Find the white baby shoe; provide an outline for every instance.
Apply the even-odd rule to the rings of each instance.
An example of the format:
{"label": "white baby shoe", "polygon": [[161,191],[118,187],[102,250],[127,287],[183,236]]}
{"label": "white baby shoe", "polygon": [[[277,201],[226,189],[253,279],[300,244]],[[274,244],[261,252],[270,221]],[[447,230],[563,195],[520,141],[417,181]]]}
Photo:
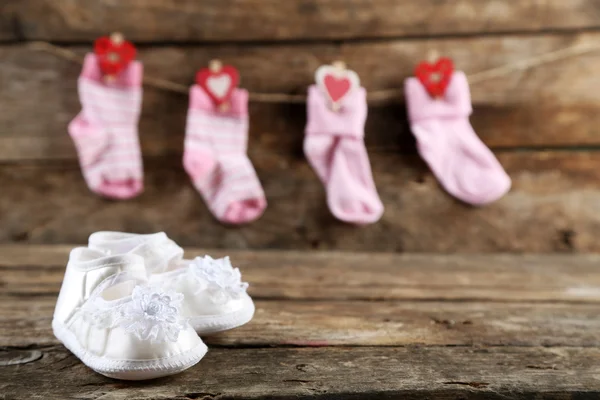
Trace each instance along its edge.
{"label": "white baby shoe", "polygon": [[176,291],[184,294],[184,301],[182,307],[182,314],[189,322],[198,334],[209,334],[235,328],[245,324],[252,319],[255,309],[254,303],[246,291],[248,284],[242,281],[239,269],[233,268],[228,257],[216,260],[206,256],[190,260],[183,259],[183,250],[163,232],[145,235],[116,232],[96,232],[89,237],[89,248],[111,254],[123,253],[140,255],[144,258],[149,274],[149,280],[152,284],[161,285],[164,289]]}
{"label": "white baby shoe", "polygon": [[101,252],[85,248],[77,248],[72,250],[57,303],[52,323],[55,336],[86,365],[100,374],[114,378],[130,380],[150,379],[175,374],[196,364],[206,353],[207,347],[181,314],[182,294],[148,284],[143,257],[131,254],[108,256]]}

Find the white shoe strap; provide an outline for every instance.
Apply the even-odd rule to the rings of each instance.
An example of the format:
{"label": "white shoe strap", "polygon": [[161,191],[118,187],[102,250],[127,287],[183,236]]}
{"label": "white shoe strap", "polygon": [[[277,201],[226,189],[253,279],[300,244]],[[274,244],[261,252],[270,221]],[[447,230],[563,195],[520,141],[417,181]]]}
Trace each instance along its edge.
{"label": "white shoe strap", "polygon": [[119,232],[96,232],[89,237],[89,247],[95,249],[102,251],[108,254],[118,254],[125,253],[138,255],[144,258],[148,274],[165,271],[171,262],[175,260],[179,260],[183,258],[183,249],[177,245],[174,241],[170,240],[164,232],[144,235]]}

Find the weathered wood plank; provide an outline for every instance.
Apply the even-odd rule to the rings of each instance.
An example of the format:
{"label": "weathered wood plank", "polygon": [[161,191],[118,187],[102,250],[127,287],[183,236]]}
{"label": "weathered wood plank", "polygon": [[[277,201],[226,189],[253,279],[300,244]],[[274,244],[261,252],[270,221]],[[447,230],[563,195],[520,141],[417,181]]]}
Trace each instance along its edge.
{"label": "weathered wood plank", "polygon": [[600,178],[600,152],[521,152],[500,154],[500,160],[513,179],[513,190],[500,201],[486,207],[474,208],[460,204],[441,189],[421,161],[414,157],[395,154],[378,154],[371,157],[376,183],[386,210],[381,222],[359,229],[336,221],[328,211],[322,186],[303,158],[286,159],[279,154],[250,151],[270,204],[264,216],[254,223],[234,229],[222,225],[215,221],[190,183],[178,160],[146,162],[146,192],[134,200],[117,202],[100,199],[89,192],[76,164],[6,165],[0,167],[1,196],[0,201],[0,242],[25,241],[36,243],[85,243],[90,232],[103,229],[145,232],[165,230],[182,245],[221,248],[335,249],[357,251],[480,252],[580,252],[599,251],[598,233],[600,229],[600,194],[597,183]]}
{"label": "weathered wood plank", "polygon": [[75,41],[89,41],[108,32],[120,30],[136,42],[174,42],[223,41],[343,39],[507,32],[529,32],[599,28],[600,4],[597,0],[585,0],[529,2],[486,0],[462,0],[445,3],[434,0],[416,2],[409,0],[336,0],[288,0],[283,2],[276,0],[242,0],[222,2],[201,2],[190,0],[146,0],[142,2],[117,2],[106,0],[91,2],[75,2],[67,0],[23,0],[7,3],[0,8],[2,40],[25,39]]}
{"label": "weathered wood plank", "polygon": [[[597,271],[598,256],[591,255],[566,257],[538,256],[443,256],[339,253],[233,252],[234,263],[244,269],[244,276],[251,284],[251,294],[256,299],[257,311],[252,324],[209,338],[211,344],[239,347],[249,346],[418,345],[457,345],[600,346],[596,332],[600,330],[597,304],[564,304],[557,301],[599,301],[600,275]],[[48,345],[57,343],[50,329],[51,317],[63,274],[67,247],[59,246],[63,253],[47,251],[53,246],[4,245],[0,249],[1,286],[3,295],[0,304],[0,346]],[[501,301],[483,302],[442,302],[438,300],[464,300],[472,299]],[[541,298],[553,303],[533,304],[522,299]],[[338,300],[336,299],[388,299],[388,301]],[[188,258],[205,252],[193,250],[188,252]],[[414,301],[411,297],[433,301]]]}
{"label": "weathered wood plank", "polygon": [[[326,399],[337,400],[378,398],[412,400],[427,398],[432,399],[538,399],[559,400],[592,399],[600,397],[599,364],[600,350],[593,348],[486,348],[476,349],[456,347],[444,348],[351,348],[281,349],[212,349],[198,365],[176,376],[138,384],[124,383],[106,378],[88,369],[60,345],[41,349],[44,357],[28,363],[0,368],[0,391],[9,399],[38,397],[51,400],[105,398],[118,400],[163,399],[181,400],[188,399]],[[35,349],[19,350],[11,350],[11,357],[29,357]]]}
{"label": "weathered wood plank", "polygon": [[[252,91],[292,93],[303,93],[312,81],[314,71],[321,63],[343,58],[360,74],[364,84],[369,90],[401,88],[404,78],[411,74],[416,62],[433,47],[453,57],[459,67],[470,73],[484,70],[575,44],[598,43],[600,33],[470,38],[439,40],[389,41],[366,43],[258,46],[156,47],[140,50],[146,73],[186,85],[191,83],[196,69],[215,56],[237,65],[242,73],[243,85]],[[590,72],[600,67],[600,52],[566,60],[472,86],[475,109],[472,122],[479,135],[490,147],[565,146],[599,145],[600,141],[597,128],[600,124],[600,91],[589,89],[597,86],[596,75]],[[31,159],[75,159],[75,152],[65,127],[79,110],[76,83],[79,66],[47,54],[32,51],[22,46],[0,46],[0,59],[4,60],[0,73],[0,145],[0,161]],[[144,155],[181,155],[188,96],[147,89],[144,96],[144,105],[140,128]],[[301,105],[255,105],[251,106],[251,147],[257,150],[298,155],[305,125],[305,107]],[[371,107],[367,125],[367,144],[371,151],[392,151],[415,152],[402,103]],[[86,48],[74,48],[82,55]]]}
{"label": "weathered wood plank", "polygon": [[[255,299],[270,300],[430,300],[525,302],[585,302],[596,303],[600,301],[600,256],[588,254],[568,255],[471,255],[399,254],[375,253],[268,251],[212,250],[186,249],[186,257],[191,258],[209,253],[216,257],[230,255],[235,265],[242,269],[245,280],[251,283],[250,292]],[[0,293],[5,296],[43,296],[56,297],[63,277],[65,265],[71,245],[40,245],[0,244]]]}
{"label": "weathered wood plank", "polygon": [[[350,301],[260,301],[256,301],[257,311],[251,323],[240,328],[204,338],[210,344],[231,347],[326,346],[401,346],[412,345],[435,346],[567,346],[600,347],[600,315],[597,304],[563,304],[443,302],[388,301],[382,302]],[[56,296],[2,298],[0,305],[0,346],[48,345],[57,343],[51,329],[51,322]],[[261,296],[260,291],[254,289],[253,294]]]}

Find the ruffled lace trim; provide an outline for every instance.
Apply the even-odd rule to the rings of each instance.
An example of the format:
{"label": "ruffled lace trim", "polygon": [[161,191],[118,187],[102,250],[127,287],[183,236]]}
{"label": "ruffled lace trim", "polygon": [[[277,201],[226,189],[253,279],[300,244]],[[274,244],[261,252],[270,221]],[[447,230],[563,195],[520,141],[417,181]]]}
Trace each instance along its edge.
{"label": "ruffled lace trim", "polygon": [[229,257],[218,259],[214,259],[207,255],[195,258],[189,265],[188,272],[191,278],[195,280],[198,288],[196,292],[206,291],[210,300],[216,304],[223,304],[232,299],[236,300],[241,298],[242,294],[246,293],[249,283],[241,281],[241,273],[238,268],[233,268],[230,261]]}
{"label": "ruffled lace trim", "polygon": [[101,294],[108,288],[120,283],[133,279],[128,273],[122,273],[109,278],[100,284],[82,307],[84,318],[100,328],[109,328],[120,327],[142,340],[149,340],[153,342],[177,341],[180,333],[186,327],[186,322],[180,315],[180,308],[184,298],[183,294],[165,290],[157,286],[139,285],[135,286],[131,295],[115,301],[105,301]]}

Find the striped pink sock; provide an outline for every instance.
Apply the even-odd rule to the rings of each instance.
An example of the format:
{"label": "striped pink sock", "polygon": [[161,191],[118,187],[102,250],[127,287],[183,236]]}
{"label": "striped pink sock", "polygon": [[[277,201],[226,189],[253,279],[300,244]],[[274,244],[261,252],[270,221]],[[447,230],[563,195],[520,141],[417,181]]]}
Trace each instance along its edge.
{"label": "striped pink sock", "polygon": [[235,89],[230,100],[230,109],[226,112],[219,111],[203,89],[197,85],[193,85],[190,90],[190,103],[187,120],[184,156],[184,167],[215,217],[224,223],[237,224],[249,222],[261,216],[267,204],[264,193],[255,171],[246,153],[248,136],[248,113],[247,109],[248,95],[247,90]]}
{"label": "striped pink sock", "polygon": [[343,101],[341,110],[336,112],[331,110],[321,89],[314,85],[309,88],[307,104],[307,125],[305,130],[304,151],[307,158],[326,188],[328,206],[334,216],[343,221],[360,225],[374,223],[382,216],[384,209],[374,184],[368,156],[364,142],[364,127],[367,115],[366,91],[362,87],[346,97]]}
{"label": "striped pink sock", "polygon": [[142,162],[137,127],[140,112],[142,92],[141,86],[142,76],[142,64],[138,61],[132,62],[119,76],[115,82],[105,83],[95,55],[89,54],[85,57],[83,69],[78,82],[79,93],[82,110],[69,124],[68,131],[76,146],[82,171],[88,187],[97,194],[111,198],[124,199],[136,196],[143,190],[143,177]]}

